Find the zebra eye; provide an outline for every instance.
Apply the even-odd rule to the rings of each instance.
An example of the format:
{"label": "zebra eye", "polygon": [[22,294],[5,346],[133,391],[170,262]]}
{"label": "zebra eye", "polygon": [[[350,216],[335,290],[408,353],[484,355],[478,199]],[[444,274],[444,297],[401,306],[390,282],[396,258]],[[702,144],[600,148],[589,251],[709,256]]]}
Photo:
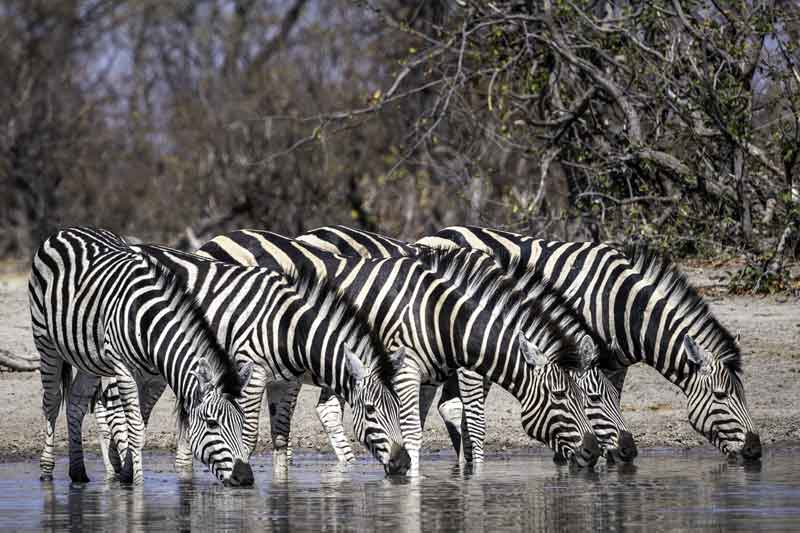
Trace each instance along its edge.
{"label": "zebra eye", "polygon": [[595,402],[600,402],[602,398],[600,394],[588,394],[588,397],[590,401]]}
{"label": "zebra eye", "polygon": [[725,391],[714,391],[713,393],[716,399],[720,401],[727,399],[728,395],[729,394]]}
{"label": "zebra eye", "polygon": [[212,430],[216,429],[220,426],[219,425],[217,421],[213,419],[207,419],[206,422],[207,428]]}
{"label": "zebra eye", "polygon": [[371,404],[365,404],[365,410],[368,416],[374,416],[376,412],[376,411],[375,407]]}

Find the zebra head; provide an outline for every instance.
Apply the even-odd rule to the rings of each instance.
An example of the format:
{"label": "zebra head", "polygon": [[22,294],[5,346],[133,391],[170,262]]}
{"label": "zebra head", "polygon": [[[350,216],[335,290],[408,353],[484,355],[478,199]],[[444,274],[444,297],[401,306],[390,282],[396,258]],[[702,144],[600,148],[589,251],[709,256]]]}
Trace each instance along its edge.
{"label": "zebra head", "polygon": [[638,453],[632,434],[628,431],[620,411],[620,396],[618,391],[599,367],[600,357],[599,350],[590,336],[585,335],[580,344],[581,368],[576,374],[576,380],[584,396],[586,414],[606,458],[610,462],[632,462]]}
{"label": "zebra head", "polygon": [[568,361],[563,361],[559,358],[549,359],[539,346],[529,340],[520,332],[518,339],[521,353],[525,361],[532,369],[532,380],[521,404],[522,424],[529,436],[548,445],[556,452],[556,456],[579,466],[593,466],[601,454],[597,439],[592,430],[584,408],[584,396],[576,382],[569,373]]}
{"label": "zebra head", "polygon": [[350,403],[353,414],[354,430],[357,438],[384,467],[386,474],[405,474],[410,466],[410,457],[404,445],[399,423],[400,415],[400,402],[391,384],[391,378],[403,364],[405,356],[404,348],[400,348],[389,355],[389,368],[387,373],[386,365],[374,357],[370,359],[369,366],[365,366],[359,357],[345,345],[346,367],[350,375]]}
{"label": "zebra head", "polygon": [[705,436],[711,443],[730,458],[740,457],[746,460],[755,460],[760,458],[762,453],[760,439],[747,409],[743,384],[740,377],[736,361],[729,362],[726,358],[718,358],[697,345],[692,337],[687,334],[684,338],[682,348],[690,365],[690,373],[685,385],[688,398],[689,420],[694,429]]}
{"label": "zebra head", "polygon": [[233,386],[213,382],[209,363],[202,357],[193,373],[197,380],[197,385],[188,412],[188,439],[194,456],[208,466],[214,476],[227,485],[238,486],[251,486],[254,480],[252,471],[248,462],[249,454],[242,437],[244,414],[237,400],[238,395],[230,392],[231,389],[239,391],[246,386],[252,374],[253,362],[248,362],[240,367],[238,375],[238,383]]}

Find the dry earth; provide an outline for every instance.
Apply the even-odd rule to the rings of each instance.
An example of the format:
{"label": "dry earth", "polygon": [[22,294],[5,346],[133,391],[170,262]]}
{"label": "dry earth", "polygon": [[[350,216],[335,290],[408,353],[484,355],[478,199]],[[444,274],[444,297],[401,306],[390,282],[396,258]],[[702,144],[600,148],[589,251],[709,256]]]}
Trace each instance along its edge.
{"label": "dry earth", "polygon": [[[800,300],[793,297],[772,297],[766,298],[715,296],[719,275],[698,269],[687,269],[693,283],[709,292],[707,298],[720,321],[733,331],[741,331],[745,361],[745,381],[750,409],[765,446],[800,443],[800,382]],[[709,446],[686,422],[685,400],[682,394],[648,366],[637,365],[629,371],[623,398],[623,414],[641,447],[675,446],[680,447]],[[41,386],[38,373],[0,372],[0,461],[38,455],[42,441]],[[0,283],[0,348],[22,356],[34,353],[30,330],[25,276],[5,275]],[[503,451],[534,446],[521,429],[518,405],[509,394],[495,386],[488,400],[488,445],[490,450]],[[293,444],[297,447],[332,452],[313,410],[318,390],[307,386],[301,393],[293,425]],[[155,409],[148,432],[148,447],[171,449],[174,445],[174,426],[171,393],[167,393]],[[449,440],[440,417],[432,411],[424,435],[424,443],[427,450],[449,449]],[[93,422],[86,422],[84,433],[89,451],[98,451]],[[262,416],[260,449],[269,449],[268,413]],[[63,451],[66,446],[66,429],[62,415],[57,432],[57,447]]]}

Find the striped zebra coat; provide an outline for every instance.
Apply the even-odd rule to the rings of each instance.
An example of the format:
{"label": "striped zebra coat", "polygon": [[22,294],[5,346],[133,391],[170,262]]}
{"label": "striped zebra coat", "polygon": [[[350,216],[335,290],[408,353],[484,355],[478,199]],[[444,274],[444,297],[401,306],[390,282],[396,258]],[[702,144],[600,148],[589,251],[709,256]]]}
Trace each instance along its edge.
{"label": "striped zebra coat", "polygon": [[[595,433],[608,460],[627,462],[635,459],[637,452],[632,435],[627,429],[621,414],[618,392],[599,368],[600,362],[612,354],[596,348],[603,345],[594,335],[580,314],[576,313],[560,293],[538,278],[534,278],[533,289],[549,295],[552,306],[546,312],[551,319],[557,322],[563,331],[574,339],[584,340],[582,352],[584,363],[576,377],[586,397],[586,411]],[[369,258],[416,256],[427,251],[430,247],[406,243],[399,240],[365,231],[344,226],[329,226],[316,229],[299,236],[297,240],[327,251],[344,255]],[[489,383],[483,383],[477,374],[461,369],[458,376],[459,384],[447,383],[440,396],[439,411],[451,433],[457,452],[464,449],[468,452],[483,449],[483,431],[469,432],[462,448],[460,431],[462,424],[462,412],[468,419],[478,412],[482,417],[484,401]],[[511,275],[518,280],[530,275],[528,268],[511,269]],[[481,424],[480,420],[464,420],[465,428]],[[426,413],[431,403],[422,401],[421,412]],[[471,408],[463,409],[462,404],[469,404]],[[426,414],[420,414],[423,421]]]}
{"label": "striped zebra coat", "polygon": [[717,320],[703,299],[671,263],[641,247],[632,249],[627,255],[607,245],[584,242],[546,241],[486,228],[470,227],[450,227],[417,242],[434,246],[468,247],[490,253],[506,268],[531,268],[539,272],[569,298],[600,338],[610,347],[617,356],[606,363],[606,371],[621,393],[628,366],[640,362],[650,365],[684,392],[688,399],[689,420],[692,426],[724,454],[757,460],[761,455],[760,439],[747,409],[741,371],[741,354],[738,341]]}
{"label": "striped zebra coat", "polygon": [[[308,269],[278,271],[225,263],[155,245],[138,246],[167,267],[188,287],[224,350],[235,360],[254,362],[253,377],[243,391],[241,403],[245,414],[244,439],[250,453],[256,444],[263,391],[268,384],[282,383],[284,387],[270,387],[270,420],[273,445],[280,463],[289,441],[289,421],[293,407],[292,391],[305,374],[315,383],[339,394],[352,406],[357,437],[386,469],[387,473],[406,473],[410,460],[405,449],[399,424],[399,402],[391,384],[392,375],[403,365],[404,354],[402,349],[387,353],[361,314],[342,293]],[[176,462],[179,467],[192,467],[180,445]],[[151,402],[146,408],[150,409],[162,391],[151,389],[147,395]],[[108,421],[112,435],[116,418],[107,411],[99,413]],[[290,399],[285,401],[278,391]]]}
{"label": "striped zebra coat", "polygon": [[[412,458],[412,473],[417,471],[421,433],[419,413],[419,389],[421,383],[441,383],[460,367],[472,368],[508,390],[522,403],[523,425],[530,436],[548,444],[560,454],[579,464],[593,464],[600,452],[583,411],[583,396],[566,370],[576,368],[579,363],[575,344],[548,341],[564,338],[556,332],[546,335],[538,333],[553,326],[543,318],[540,303],[517,291],[489,256],[465,251],[434,253],[414,258],[388,258],[377,260],[337,256],[269,232],[242,230],[219,236],[202,247],[201,252],[217,259],[243,264],[257,264],[271,268],[291,269],[304,265],[326,275],[351,298],[367,317],[385,345],[408,348],[407,363],[395,380],[401,403],[401,418],[406,443]],[[510,309],[504,314],[496,311],[505,307]],[[562,420],[563,424],[551,424],[554,419]]]}
{"label": "striped zebra coat", "polygon": [[[168,383],[176,395],[178,411],[193,453],[223,482],[235,485],[252,485],[253,477],[242,439],[243,415],[238,400],[251,375],[252,365],[245,365],[240,372],[223,352],[183,284],[153,258],[128,246],[121,238],[108,231],[80,227],[61,230],[44,241],[33,258],[29,294],[34,341],[41,358],[44,412],[46,420],[45,442],[41,460],[41,479],[52,480],[55,425],[62,401],[67,403],[71,479],[78,482],[88,481],[83,461],[81,434],[82,421],[101,375],[116,378],[127,424],[125,433],[130,445],[124,457],[121,481],[142,483],[141,450],[145,439],[136,381],[143,376],[156,376]],[[72,381],[72,367],[78,372]]]}

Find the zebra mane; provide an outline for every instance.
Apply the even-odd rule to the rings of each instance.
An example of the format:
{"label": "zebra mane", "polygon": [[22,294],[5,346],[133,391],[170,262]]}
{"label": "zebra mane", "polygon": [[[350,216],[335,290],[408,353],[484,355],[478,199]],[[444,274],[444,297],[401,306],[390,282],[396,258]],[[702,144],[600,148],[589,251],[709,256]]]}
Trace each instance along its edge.
{"label": "zebra mane", "polygon": [[524,301],[524,313],[526,317],[534,316],[525,329],[525,334],[529,341],[533,342],[542,351],[549,361],[566,370],[579,371],[582,367],[582,363],[579,348],[574,337],[566,333],[561,324],[562,320],[553,320],[548,317],[547,307],[552,304],[552,298],[549,294],[540,299],[528,299]]}
{"label": "zebra mane", "polygon": [[[370,324],[366,313],[354,304],[347,295],[325,277],[320,277],[312,267],[301,265],[294,265],[292,269],[285,272],[284,276],[290,280],[295,290],[300,297],[314,307],[316,312],[327,317],[331,327],[338,332],[338,339],[346,344],[368,367],[370,363],[377,363],[378,377],[384,385],[391,386],[394,373],[393,363],[381,340]],[[307,332],[300,328],[296,335],[300,342],[305,343]]]}
{"label": "zebra mane", "polygon": [[[188,314],[190,318],[190,329],[187,333],[194,336],[197,356],[202,357],[207,361],[212,370],[212,374],[216,377],[215,386],[221,393],[237,398],[241,396],[242,389],[237,365],[229,356],[219,343],[215,334],[207,320],[195,296],[174,272],[147,252],[143,250],[136,254],[145,261],[154,273],[157,280],[163,284],[167,291],[171,291],[177,298],[179,304],[176,313],[180,315]],[[189,399],[176,394],[176,411],[180,422],[185,421],[188,415]]]}
{"label": "zebra mane", "polygon": [[[550,360],[561,359],[568,361],[573,370],[582,370],[584,364],[579,346],[584,336],[588,336],[592,341],[597,351],[597,364],[602,367],[606,366],[611,355],[605,344],[589,326],[582,314],[575,310],[566,297],[537,272],[527,270],[525,276],[531,273],[530,278],[536,278],[533,286],[527,292],[529,309],[526,310],[527,314],[534,317],[526,329],[529,339],[535,342]],[[577,362],[572,359],[577,358]]]}
{"label": "zebra mane", "polygon": [[532,316],[532,321],[524,329],[527,337],[531,331],[530,339],[548,356],[549,361],[566,370],[578,370],[582,366],[576,338],[579,331],[588,335],[589,330],[582,318],[567,304],[565,299],[535,270],[527,268],[521,276],[509,276],[513,270],[500,267],[492,256],[481,251],[467,248],[426,248],[416,258],[428,266],[431,271],[461,288],[466,296],[475,299],[482,305],[492,305],[503,310],[502,322],[507,325],[515,321],[519,324],[526,324]]}
{"label": "zebra mane", "polygon": [[686,276],[667,258],[659,254],[645,244],[636,243],[626,247],[625,253],[631,260],[633,270],[640,274],[642,278],[653,286],[654,291],[664,298],[669,298],[679,303],[682,314],[697,314],[702,317],[697,323],[700,330],[711,329],[704,344],[712,347],[711,354],[717,361],[722,362],[731,372],[740,373],[742,365],[741,351],[734,337],[716,318],[705,301],[690,284]]}

